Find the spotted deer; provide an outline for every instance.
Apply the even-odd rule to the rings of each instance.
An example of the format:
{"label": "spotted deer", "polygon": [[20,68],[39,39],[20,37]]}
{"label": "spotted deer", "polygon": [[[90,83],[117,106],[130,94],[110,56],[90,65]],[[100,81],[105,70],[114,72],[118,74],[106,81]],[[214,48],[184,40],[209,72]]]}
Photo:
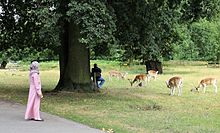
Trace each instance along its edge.
{"label": "spotted deer", "polygon": [[147,80],[147,75],[145,74],[138,74],[140,75],[136,75],[134,79],[135,80],[127,79],[131,82],[130,83],[132,87],[134,83],[138,82],[138,86],[142,86],[144,81],[145,83]]}
{"label": "spotted deer", "polygon": [[203,89],[203,93],[205,93],[206,89],[207,86],[212,85],[214,86],[214,92],[217,93],[217,79],[215,78],[206,78],[202,79],[199,83],[199,85],[191,90],[192,91],[198,91],[199,93],[200,89],[201,87]]}
{"label": "spotted deer", "polygon": [[182,88],[183,82],[182,78],[177,76],[175,76],[166,81],[166,84],[169,89],[170,87],[170,94],[172,97],[175,93],[175,89],[177,88],[178,90],[178,96],[181,96],[182,92]]}
{"label": "spotted deer", "polygon": [[147,79],[149,82],[151,78],[154,78],[155,81],[157,78],[158,71],[153,70],[149,70],[147,75]]}
{"label": "spotted deer", "polygon": [[111,80],[113,76],[114,77],[115,77],[119,79],[119,78],[124,79],[126,78],[124,77],[126,77],[128,73],[126,72],[121,72],[113,70],[112,70],[110,71],[109,72],[109,80]]}

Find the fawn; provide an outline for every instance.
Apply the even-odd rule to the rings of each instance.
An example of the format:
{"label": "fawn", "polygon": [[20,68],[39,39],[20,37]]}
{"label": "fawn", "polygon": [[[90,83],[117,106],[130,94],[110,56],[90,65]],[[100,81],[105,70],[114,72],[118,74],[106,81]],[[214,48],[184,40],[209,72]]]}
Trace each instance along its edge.
{"label": "fawn", "polygon": [[158,71],[153,70],[149,70],[147,75],[147,79],[149,82],[152,77],[155,79],[153,80],[156,80],[158,72]]}
{"label": "fawn", "polygon": [[125,77],[126,77],[128,73],[126,72],[123,73],[118,71],[112,70],[109,72],[109,79],[110,81],[112,77],[118,77],[116,78],[120,79],[118,78],[125,79]]}

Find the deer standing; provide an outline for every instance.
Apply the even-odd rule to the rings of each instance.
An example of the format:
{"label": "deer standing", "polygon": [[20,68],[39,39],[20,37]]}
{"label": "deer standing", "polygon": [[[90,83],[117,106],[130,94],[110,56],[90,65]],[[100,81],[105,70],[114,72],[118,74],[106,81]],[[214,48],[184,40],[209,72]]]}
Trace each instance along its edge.
{"label": "deer standing", "polygon": [[195,90],[199,92],[200,88],[204,89],[203,90],[203,93],[205,93],[207,85],[208,86],[209,85],[213,85],[214,87],[214,92],[217,93],[217,79],[215,78],[204,78],[206,79],[202,79],[199,84],[198,86],[191,90],[191,91]]}
{"label": "deer standing", "polygon": [[116,78],[120,79],[118,78],[125,79],[126,75],[127,77],[127,72],[125,72],[123,73],[118,71],[112,70],[109,72],[109,79],[110,81],[112,77],[118,77]]}
{"label": "deer standing", "polygon": [[150,81],[151,78],[155,78],[153,79],[156,80],[158,72],[158,71],[153,70],[149,70],[147,76],[148,81]]}
{"label": "deer standing", "polygon": [[181,96],[182,92],[182,88],[183,82],[182,78],[177,76],[175,76],[166,81],[166,84],[169,89],[170,87],[170,94],[172,97],[175,93],[175,89],[178,88],[178,96]]}

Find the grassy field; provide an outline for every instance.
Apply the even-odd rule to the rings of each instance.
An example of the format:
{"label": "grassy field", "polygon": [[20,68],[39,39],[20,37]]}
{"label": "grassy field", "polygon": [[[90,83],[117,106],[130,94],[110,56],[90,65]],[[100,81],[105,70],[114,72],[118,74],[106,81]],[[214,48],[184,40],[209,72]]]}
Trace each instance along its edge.
{"label": "grassy field", "polygon": [[[122,66],[120,67],[118,62],[104,61],[92,61],[91,64],[96,63],[103,69],[103,75],[106,81],[100,93],[88,93],[62,92],[54,94],[49,93],[45,93],[41,108],[42,111],[57,115],[100,129],[112,130],[116,133],[174,133],[178,132],[185,133],[220,133],[220,94],[214,94],[214,90],[212,86],[208,87],[206,93],[194,93],[190,91],[193,87],[198,85],[199,80],[205,77],[215,77],[220,80],[220,68],[209,68],[202,62],[182,62],[178,61],[168,62],[164,62],[163,70],[165,72],[157,77],[159,78],[155,81],[151,81],[143,87],[131,87],[128,80],[120,80],[114,79],[111,81],[108,80],[108,73],[111,69],[129,72],[128,73],[128,78],[134,78],[135,75],[141,73],[145,73],[145,66],[141,65],[136,65],[131,67],[127,66]],[[28,64],[20,64],[19,70],[0,70],[0,74],[1,78],[0,83],[0,99],[11,100],[26,105],[27,100],[29,83],[28,78]],[[41,77],[43,90],[52,90],[57,84],[59,77],[59,73],[58,62],[41,63]],[[183,93],[181,97],[177,97],[177,90],[174,96],[169,96],[169,90],[166,86],[165,81],[170,77],[175,75],[183,77]]]}

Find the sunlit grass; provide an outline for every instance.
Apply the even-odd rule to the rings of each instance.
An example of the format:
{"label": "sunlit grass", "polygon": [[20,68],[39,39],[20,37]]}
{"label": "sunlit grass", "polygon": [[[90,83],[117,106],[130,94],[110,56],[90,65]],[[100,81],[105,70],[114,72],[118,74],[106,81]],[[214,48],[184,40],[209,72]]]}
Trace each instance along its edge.
{"label": "sunlit grass", "polygon": [[[142,65],[136,65],[131,67],[127,66],[119,66],[120,62],[100,61],[91,61],[91,66],[96,62],[103,70],[103,75],[106,80],[104,87],[100,93],[78,93],[72,92],[50,93],[44,93],[45,97],[42,101],[42,111],[57,115],[95,127],[100,129],[104,128],[108,130],[112,129],[117,133],[137,133],[160,132],[187,132],[191,133],[210,132],[220,132],[220,125],[219,121],[220,117],[220,94],[214,94],[214,90],[212,86],[207,88],[207,93],[192,93],[190,90],[198,84],[199,80],[205,77],[213,77],[220,78],[220,68],[209,68],[202,62],[165,62],[164,67],[163,74],[158,76],[157,81],[151,81],[143,87],[131,87],[128,80],[122,80],[112,79],[112,81],[108,81],[108,73],[111,69],[129,72],[128,73],[128,78],[134,78],[135,74],[145,73],[146,68]],[[24,69],[21,71],[12,71],[0,70],[0,76],[2,77],[0,81],[0,98],[15,101],[25,105],[27,101],[29,83],[28,78],[28,65],[24,65]],[[41,77],[43,90],[52,90],[57,84],[59,77],[59,70],[57,62],[49,62],[47,63],[41,63]],[[165,81],[174,75],[183,76],[183,93],[181,97],[175,96],[169,96],[169,89],[165,86]]]}

